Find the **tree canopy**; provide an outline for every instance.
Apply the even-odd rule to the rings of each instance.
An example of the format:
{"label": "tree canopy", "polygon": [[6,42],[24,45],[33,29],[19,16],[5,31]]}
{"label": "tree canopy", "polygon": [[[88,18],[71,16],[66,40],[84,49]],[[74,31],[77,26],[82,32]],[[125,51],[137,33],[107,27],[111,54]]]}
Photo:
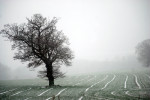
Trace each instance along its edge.
{"label": "tree canopy", "polygon": [[136,52],[138,57],[138,59],[144,66],[149,67],[150,67],[150,39],[146,39],[148,40],[145,40],[138,44],[136,48]]}
{"label": "tree canopy", "polygon": [[45,64],[45,70],[39,72],[41,77],[47,77],[50,83],[49,85],[52,84],[54,84],[54,78],[57,78],[63,76],[63,72],[62,74],[59,69],[62,64],[69,66],[71,65],[71,61],[74,57],[73,53],[72,52],[69,47],[69,44],[68,39],[64,34],[62,31],[58,31],[56,27],[56,24],[58,20],[55,16],[50,22],[47,18],[44,17],[40,14],[34,14],[31,18],[27,18],[27,23],[19,24],[19,25],[15,23],[16,24],[10,24],[4,25],[4,28],[0,33],[1,34],[8,39],[13,42],[12,48],[15,49],[17,49],[17,53],[16,51],[14,58],[17,59],[21,60],[21,62],[28,62],[28,67],[36,68],[37,67],[43,64]]}

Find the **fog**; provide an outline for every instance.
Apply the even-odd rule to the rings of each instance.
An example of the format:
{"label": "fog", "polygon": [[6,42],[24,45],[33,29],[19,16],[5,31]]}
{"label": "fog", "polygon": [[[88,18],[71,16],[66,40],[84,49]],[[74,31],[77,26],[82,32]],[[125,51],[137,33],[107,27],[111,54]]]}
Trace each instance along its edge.
{"label": "fog", "polygon": [[[136,59],[135,48],[138,43],[150,37],[150,0],[0,0],[0,30],[2,29],[4,24],[19,23],[27,22],[26,17],[30,18],[33,14],[38,13],[42,14],[45,17],[51,19],[55,17],[59,18],[57,25],[58,30],[62,30],[69,39],[70,44],[70,48],[74,51],[75,58],[71,67],[64,67],[61,69],[69,75],[81,73],[90,73],[107,71],[129,69],[135,69],[142,68],[142,65],[138,63]],[[31,71],[26,67],[26,63],[22,63],[17,60],[13,60],[14,51],[11,50],[11,43],[1,36],[0,37],[0,72],[0,79],[13,79],[36,78],[37,70]]]}

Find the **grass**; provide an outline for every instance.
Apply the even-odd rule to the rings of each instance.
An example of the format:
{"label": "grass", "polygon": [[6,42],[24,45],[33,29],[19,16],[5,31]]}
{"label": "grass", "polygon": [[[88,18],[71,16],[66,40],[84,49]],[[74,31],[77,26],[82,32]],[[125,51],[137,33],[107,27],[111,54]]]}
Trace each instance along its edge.
{"label": "grass", "polygon": [[[105,100],[105,99],[112,100],[118,100],[116,99],[123,100],[140,100],[138,99],[145,100],[150,100],[150,78],[146,75],[150,75],[150,73],[143,71],[134,73],[137,77],[137,81],[141,87],[141,89],[139,89],[136,83],[135,78],[133,74],[129,72],[125,72],[119,73],[118,72],[98,74],[87,75],[69,76],[66,77],[62,79],[59,79],[55,80],[55,82],[56,86],[48,87],[44,87],[48,85],[48,82],[44,80],[40,79],[36,79],[18,80],[10,80],[0,81],[0,100],[24,100],[28,98],[28,100],[45,100],[48,98],[53,97],[53,99],[51,98],[50,100],[77,100],[81,97],[83,97],[83,99],[81,100],[100,100],[98,99]],[[127,75],[128,75],[127,86],[127,88],[124,88],[125,80]],[[114,76],[115,75],[116,75],[115,80],[111,81]],[[104,81],[103,79],[108,75],[108,76]],[[102,88],[107,84],[107,85],[103,90]],[[47,90],[51,88],[53,88],[51,90],[47,91]],[[38,95],[42,93],[44,93],[42,95],[38,96]],[[85,90],[89,87],[88,91]],[[91,85],[96,84],[93,86]],[[56,97],[54,96],[59,95]],[[46,91],[48,92],[43,92]]]}

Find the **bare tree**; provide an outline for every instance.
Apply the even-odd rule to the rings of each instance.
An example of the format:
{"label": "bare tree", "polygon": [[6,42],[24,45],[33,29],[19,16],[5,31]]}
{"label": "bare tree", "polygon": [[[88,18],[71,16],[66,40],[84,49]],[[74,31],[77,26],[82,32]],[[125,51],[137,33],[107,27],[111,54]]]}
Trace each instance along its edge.
{"label": "bare tree", "polygon": [[149,67],[150,67],[150,39],[146,39],[148,40],[145,40],[138,44],[136,48],[136,52],[138,57],[138,59],[144,66]]}
{"label": "bare tree", "polygon": [[16,55],[14,57],[15,59],[19,59],[23,62],[28,62],[28,67],[33,68],[35,68],[43,64],[45,65],[45,67],[44,71],[39,71],[40,75],[38,76],[45,78],[46,76],[49,81],[49,86],[54,85],[54,79],[60,77],[62,77],[64,74],[60,72],[60,70],[59,69],[62,64],[66,64],[64,65],[69,66],[71,65],[71,61],[74,57],[72,52],[69,48],[68,46],[69,44],[67,37],[64,35],[62,31],[58,31],[56,28],[56,24],[58,20],[57,18],[54,18],[50,21],[43,17],[43,16],[39,14],[35,14],[30,18],[31,19],[27,18],[27,23],[19,24],[21,25],[13,24],[9,25],[11,24],[4,25],[4,29],[0,31],[0,34],[7,38],[11,41],[13,41],[12,49],[17,49],[18,52],[14,54]]}

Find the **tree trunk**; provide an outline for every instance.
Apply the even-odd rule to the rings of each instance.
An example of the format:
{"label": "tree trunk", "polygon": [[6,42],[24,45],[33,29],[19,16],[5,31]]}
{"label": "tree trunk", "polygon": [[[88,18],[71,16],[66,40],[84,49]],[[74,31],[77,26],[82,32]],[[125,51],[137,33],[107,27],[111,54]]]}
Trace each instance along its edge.
{"label": "tree trunk", "polygon": [[53,76],[49,78],[48,76],[49,86],[53,86],[54,84],[54,80]]}
{"label": "tree trunk", "polygon": [[47,75],[49,83],[49,86],[53,86],[54,84],[53,69],[52,64],[53,63],[50,63],[46,64],[47,71]]}

